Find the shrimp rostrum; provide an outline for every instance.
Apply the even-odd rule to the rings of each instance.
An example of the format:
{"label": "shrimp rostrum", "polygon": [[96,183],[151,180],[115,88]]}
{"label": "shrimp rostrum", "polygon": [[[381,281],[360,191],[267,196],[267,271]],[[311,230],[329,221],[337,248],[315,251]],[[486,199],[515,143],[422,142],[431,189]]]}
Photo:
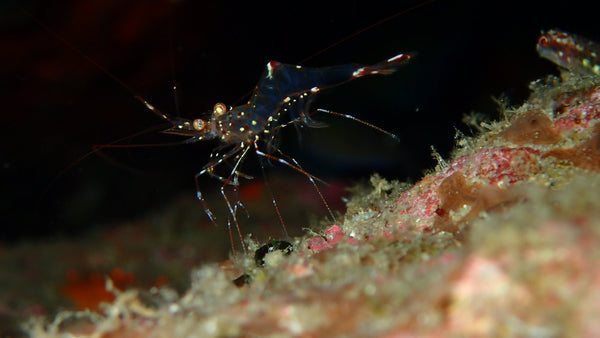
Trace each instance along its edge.
{"label": "shrimp rostrum", "polygon": [[[143,103],[156,114],[172,123],[172,127],[162,132],[188,137],[183,143],[193,143],[207,140],[218,139],[222,144],[212,151],[209,162],[195,175],[197,197],[209,218],[216,224],[216,219],[203,196],[198,182],[201,175],[208,175],[222,182],[221,191],[230,212],[228,224],[234,223],[241,240],[242,236],[237,221],[237,211],[242,205],[237,196],[238,178],[243,175],[239,170],[240,165],[249,152],[254,152],[259,158],[276,161],[297,171],[308,177],[313,183],[316,178],[301,168],[296,161],[280,152],[276,146],[278,131],[289,125],[316,127],[323,125],[312,119],[311,104],[320,91],[352,80],[363,76],[381,74],[391,74],[411,59],[414,54],[401,54],[373,65],[346,64],[322,68],[311,68],[271,61],[267,65],[247,104],[232,107],[228,107],[222,103],[216,103],[209,119],[200,118],[192,120],[176,117],[163,113],[142,99]],[[216,173],[215,168],[226,162],[232,163],[232,170],[221,176]],[[226,186],[233,186],[236,197],[232,203],[225,193]],[[320,112],[331,113],[355,120],[380,130],[376,127],[351,116],[319,109]]]}

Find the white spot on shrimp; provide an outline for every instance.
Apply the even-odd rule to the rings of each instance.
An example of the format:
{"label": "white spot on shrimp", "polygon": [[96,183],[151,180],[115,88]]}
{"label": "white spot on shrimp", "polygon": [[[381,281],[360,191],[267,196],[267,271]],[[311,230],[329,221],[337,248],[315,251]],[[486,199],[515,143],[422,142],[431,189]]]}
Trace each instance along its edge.
{"label": "white spot on shrimp", "polygon": [[275,63],[276,62],[272,61],[267,64],[267,71],[268,71],[267,76],[270,80],[271,79],[273,78],[273,72],[275,67]]}
{"label": "white spot on shrimp", "polygon": [[362,76],[364,71],[364,67],[362,67],[353,72],[352,76],[354,77],[358,77]]}
{"label": "white spot on shrimp", "polygon": [[402,53],[400,54],[399,54],[393,57],[388,59],[387,62],[392,62],[405,57],[405,55],[406,54]]}

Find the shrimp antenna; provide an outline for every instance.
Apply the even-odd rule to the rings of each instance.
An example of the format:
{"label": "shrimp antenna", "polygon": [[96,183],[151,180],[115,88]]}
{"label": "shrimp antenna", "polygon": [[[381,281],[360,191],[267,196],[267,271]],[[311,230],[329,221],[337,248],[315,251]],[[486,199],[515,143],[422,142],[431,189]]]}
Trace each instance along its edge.
{"label": "shrimp antenna", "polygon": [[413,11],[419,8],[434,2],[437,0],[427,0],[399,12],[397,12],[366,27],[359,30],[335,42],[305,58],[301,60],[298,64],[302,64],[327,51],[367,31],[397,17]]}
{"label": "shrimp antenna", "polygon": [[169,121],[173,121],[174,119],[171,115],[163,112],[156,108],[143,98],[132,88],[90,57],[74,45],[51,29],[44,23],[32,14],[23,8],[19,7],[20,10],[56,39],[64,44],[100,70],[128,91],[137,100],[144,104],[149,109],[158,116]]}
{"label": "shrimp antenna", "polygon": [[[52,180],[48,183],[46,187],[42,192],[40,197],[40,201],[43,201],[45,197],[59,179],[81,162],[92,155],[101,153],[102,149],[109,148],[118,148],[125,147],[129,148],[144,147],[169,146],[175,145],[173,143],[163,144],[136,144],[122,145],[116,144],[128,140],[132,139],[141,135],[156,131],[164,128],[164,124],[150,127],[136,133],[113,141],[107,144],[93,145],[91,150],[70,163],[69,165],[56,174]],[[101,156],[107,161],[116,164],[116,162],[107,156]],[[119,167],[134,171],[135,169],[120,164]],[[177,142],[176,144],[181,144],[181,142]]]}

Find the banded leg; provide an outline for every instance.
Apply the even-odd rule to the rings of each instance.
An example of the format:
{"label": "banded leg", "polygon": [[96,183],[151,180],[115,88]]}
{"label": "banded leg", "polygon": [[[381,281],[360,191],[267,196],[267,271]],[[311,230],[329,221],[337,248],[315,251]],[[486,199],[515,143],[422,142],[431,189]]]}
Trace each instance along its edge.
{"label": "banded leg", "polygon": [[[248,151],[249,147],[245,147],[243,153],[239,156],[235,167],[227,178],[222,177],[214,173],[214,169],[228,159],[241,151],[241,145],[237,145],[226,153],[206,164],[200,172],[195,175],[196,193],[196,197],[200,202],[205,212],[213,224],[217,226],[216,218],[210,209],[204,197],[200,188],[199,178],[203,175],[207,174],[212,178],[218,178],[223,184],[221,188],[221,192],[230,211],[234,218],[234,223],[236,228],[241,241],[242,237],[235,213],[240,203],[239,198],[234,207],[232,207],[230,202],[225,193],[225,186],[232,185],[236,187],[239,185],[237,177],[237,168],[242,159]],[[229,219],[227,224],[229,232],[232,250],[235,251],[234,241],[231,232],[231,227]],[[244,253],[246,252],[245,247],[242,240],[242,246]]]}
{"label": "banded leg", "polygon": [[[239,196],[238,188],[239,186],[237,169],[243,160],[245,156],[250,148],[249,146],[246,146],[242,153],[238,157],[236,162],[230,174],[224,181],[221,187],[220,191],[225,201],[233,220],[235,226],[238,233],[241,244],[244,254],[246,254],[246,249],[243,241],[243,237],[240,229],[237,217],[237,211],[239,206],[243,206],[240,201]],[[234,192],[236,200],[233,206],[226,194],[225,189],[226,185],[230,185],[234,186]],[[233,249],[233,240],[231,237],[231,243]]]}
{"label": "banded leg", "polygon": [[294,170],[295,170],[304,175],[322,183],[326,184],[326,182],[315,176],[309,173],[303,169],[299,167],[294,165],[283,159],[264,152],[260,150],[256,144],[254,144],[255,148],[255,153],[259,156],[272,160],[274,160],[284,165],[289,167]]}
{"label": "banded leg", "polygon": [[344,114],[333,111],[325,110],[327,109],[318,108],[317,107],[316,112],[321,112],[326,113],[332,115],[338,116],[355,121],[373,129],[374,129],[391,137],[399,141],[399,137],[396,135],[379,127],[348,114]]}
{"label": "banded leg", "polygon": [[285,238],[289,238],[288,232],[287,231],[287,227],[281,213],[274,194],[269,183],[264,164],[264,158],[260,156],[259,161],[259,162],[264,180],[265,180],[265,185],[271,196],[272,202],[279,219],[282,226],[283,231]]}
{"label": "banded leg", "polygon": [[277,149],[277,152],[291,160],[295,164],[293,164],[282,158],[269,154],[265,153],[260,150],[255,143],[255,153],[259,156],[272,160],[276,161],[295,170],[304,175],[309,179],[315,188],[320,198],[326,207],[331,216],[334,222],[336,219],[331,210],[322,193],[316,184],[316,181],[326,184],[327,183],[311,174],[302,168],[296,160]]}
{"label": "banded leg", "polygon": [[[338,223],[337,222],[336,218],[328,204],[325,198],[312,176],[307,176],[307,177],[312,184],[320,198],[326,208],[332,219],[334,223]],[[294,165],[303,170],[304,170],[297,161],[297,160],[290,156],[280,151],[282,150],[277,149],[278,153],[292,161]]]}

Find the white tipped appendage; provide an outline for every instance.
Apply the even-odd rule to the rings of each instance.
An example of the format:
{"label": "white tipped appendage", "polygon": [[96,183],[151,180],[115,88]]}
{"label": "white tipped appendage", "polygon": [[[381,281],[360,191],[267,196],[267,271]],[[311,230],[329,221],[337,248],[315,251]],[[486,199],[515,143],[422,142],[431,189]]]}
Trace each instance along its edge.
{"label": "white tipped appendage", "polygon": [[399,54],[393,57],[388,59],[387,62],[393,62],[399,59],[401,59],[405,57],[406,55],[404,53],[400,53],[402,54]]}

